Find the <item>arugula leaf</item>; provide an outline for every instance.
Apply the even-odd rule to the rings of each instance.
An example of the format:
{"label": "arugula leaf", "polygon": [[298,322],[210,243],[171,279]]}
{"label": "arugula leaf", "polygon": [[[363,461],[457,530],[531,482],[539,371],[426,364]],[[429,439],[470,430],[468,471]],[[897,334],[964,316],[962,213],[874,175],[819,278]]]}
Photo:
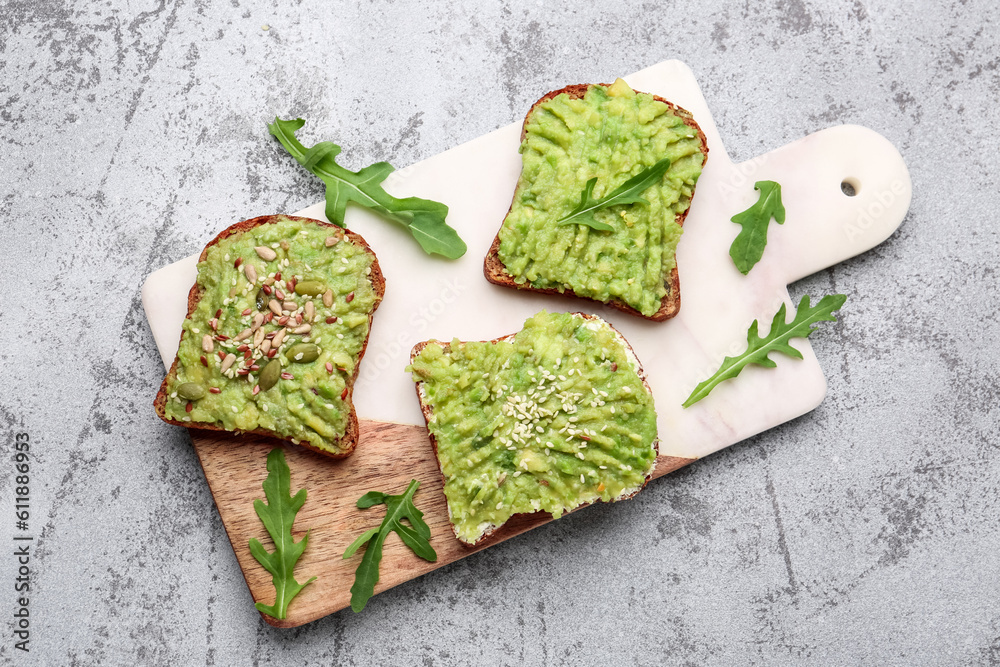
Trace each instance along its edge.
{"label": "arugula leaf", "polygon": [[742,228],[730,248],[730,254],[736,266],[745,276],[761,258],[767,242],[766,234],[772,216],[779,225],[785,222],[785,210],[781,200],[781,185],[773,181],[757,181],[753,188],[760,192],[759,200],[749,208],[731,218],[732,222],[739,224]]}
{"label": "arugula leaf", "polygon": [[293,498],[290,493],[290,471],[281,448],[275,448],[268,453],[267,460],[268,476],[262,484],[268,504],[259,499],[254,500],[254,507],[275,545],[274,552],[268,553],[256,537],[249,540],[249,548],[254,557],[272,576],[272,582],[276,590],[275,603],[269,606],[259,602],[254,606],[261,612],[278,619],[285,619],[289,603],[302,589],[317,578],[313,577],[303,584],[299,584],[294,577],[294,567],[308,544],[309,532],[298,543],[293,540],[292,527],[296,514],[305,502],[307,494],[306,489],[300,489]]}
{"label": "arugula leaf", "polygon": [[467,247],[455,230],[446,223],[448,208],[444,203],[414,197],[396,198],[386,192],[381,184],[394,169],[388,162],[378,162],[353,173],[335,162],[342,148],[331,142],[321,142],[306,150],[294,134],[305,125],[304,119],[284,120],[276,117],[274,122],[268,125],[269,131],[302,166],[321,179],[326,185],[326,216],[333,223],[343,227],[347,204],[352,201],[404,226],[428,254],[434,253],[453,259],[460,257],[466,252]]}
{"label": "arugula leaf", "polygon": [[[374,588],[379,579],[379,565],[381,560],[383,544],[389,533],[395,531],[406,545],[418,556],[430,562],[438,560],[436,553],[429,543],[430,530],[423,518],[423,513],[414,506],[413,497],[419,485],[418,480],[412,480],[403,495],[390,495],[376,491],[368,492],[358,500],[357,506],[363,510],[379,504],[386,504],[386,514],[380,527],[366,531],[348,547],[343,556],[344,560],[350,558],[361,546],[368,544],[355,575],[355,581],[351,589],[351,607],[355,613],[362,611],[374,593]],[[402,523],[405,518],[409,525]]]}
{"label": "arugula leaf", "polygon": [[796,359],[802,359],[802,353],[790,345],[790,339],[808,337],[814,329],[812,325],[822,321],[837,321],[832,313],[842,307],[847,297],[841,294],[824,296],[815,306],[811,306],[809,295],[804,296],[800,302],[792,322],[786,323],[786,310],[784,302],[774,317],[769,333],[762,339],[758,334],[758,321],[754,320],[748,331],[748,345],[746,350],[735,357],[726,357],[718,370],[707,380],[699,384],[684,403],[683,407],[689,407],[707,396],[712,389],[723,381],[737,376],[747,365],[755,364],[768,368],[775,367],[776,363],[767,356],[772,352],[779,352]]}
{"label": "arugula leaf", "polygon": [[558,221],[557,225],[580,224],[602,231],[612,231],[612,226],[595,219],[593,214],[598,210],[614,205],[639,203],[648,204],[640,195],[651,186],[658,183],[671,165],[670,158],[664,158],[628,180],[608,195],[595,200],[592,195],[597,182],[597,177],[591,178],[586,184],[579,203],[571,213]]}

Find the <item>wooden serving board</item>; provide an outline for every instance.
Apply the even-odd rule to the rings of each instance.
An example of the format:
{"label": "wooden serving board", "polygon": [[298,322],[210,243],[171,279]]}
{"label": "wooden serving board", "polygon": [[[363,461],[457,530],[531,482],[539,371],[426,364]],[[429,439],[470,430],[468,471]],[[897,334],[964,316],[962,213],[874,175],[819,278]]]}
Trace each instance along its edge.
{"label": "wooden serving board", "polygon": [[[386,543],[378,592],[472,553],[452,537],[439,475],[410,378],[404,371],[412,345],[425,339],[487,340],[518,331],[524,320],[543,308],[553,311],[583,310],[601,315],[622,332],[645,367],[656,404],[661,445],[654,478],[816,408],[826,393],[825,377],[806,339],[795,342],[805,359],[778,358],[775,369],[750,368],[688,410],[680,406],[695,385],[715,371],[723,357],[744,347],[747,327],[756,318],[766,326],[782,302],[791,306],[786,284],[865,251],[886,239],[902,223],[912,195],[909,175],[897,150],[879,134],[859,126],[840,126],[818,132],[758,158],[736,165],[729,159],[692,72],[679,61],[668,61],[624,78],[635,89],[658,94],[692,112],[708,138],[710,152],[678,249],[682,304],[679,316],[664,323],[648,322],[587,301],[525,293],[489,285],[482,276],[482,261],[507,209],[520,168],[518,122],[390,175],[384,187],[397,196],[419,195],[449,204],[449,220],[470,246],[466,256],[453,262],[426,257],[404,231],[357,208],[349,208],[347,226],[364,236],[378,256],[388,282],[354,394],[362,429],[357,451],[346,461],[334,461],[297,447],[285,447],[294,489],[308,488],[308,500],[296,519],[297,537],[311,529],[310,544],[297,569],[299,580],[320,577],[294,600],[285,621],[265,620],[282,628],[301,625],[348,606],[358,556],[345,562],[340,556],[357,535],[381,522],[382,509],[358,510],[354,502],[370,489],[400,494],[412,477],[422,482],[416,500],[430,526],[439,561],[430,564],[413,556],[394,535]],[[269,575],[249,554],[248,540],[266,534],[253,509],[253,499],[262,498],[266,453],[276,444],[268,439],[192,431],[192,441],[254,600],[271,604],[274,594]],[[196,255],[151,273],[143,288],[143,304],[164,365],[169,366],[176,352],[188,291],[196,276]],[[788,218],[783,226],[771,225],[765,255],[748,276],[740,275],[727,252],[739,229],[729,218],[758,199],[752,184],[759,179],[779,181]],[[549,520],[538,516],[510,522],[491,545]],[[296,213],[324,220],[322,203]],[[235,219],[206,230],[206,241]],[[854,197],[842,192],[842,182],[854,187]]]}

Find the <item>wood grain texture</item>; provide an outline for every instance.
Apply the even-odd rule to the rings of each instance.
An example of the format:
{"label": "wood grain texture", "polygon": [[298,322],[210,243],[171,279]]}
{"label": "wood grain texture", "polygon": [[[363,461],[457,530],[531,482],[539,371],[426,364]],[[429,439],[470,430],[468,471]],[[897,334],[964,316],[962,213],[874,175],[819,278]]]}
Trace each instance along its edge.
{"label": "wood grain texture", "polygon": [[[275,598],[270,574],[251,556],[247,542],[256,536],[269,551],[274,547],[253,508],[253,499],[264,498],[262,484],[267,475],[266,456],[275,446],[283,446],[291,474],[291,492],[306,487],[308,496],[294,523],[294,536],[297,541],[310,531],[310,542],[295,571],[299,582],[318,577],[291,602],[286,620],[277,620],[262,614],[266,621],[275,627],[296,627],[350,606],[350,590],[361,553],[345,561],[341,554],[360,533],[381,523],[385,506],[360,511],[355,503],[365,492],[375,490],[402,494],[411,478],[421,481],[414,500],[431,529],[431,543],[439,557],[433,564],[417,557],[393,534],[386,540],[376,594],[552,520],[548,512],[512,518],[486,545],[474,548],[462,547],[450,529],[442,480],[425,427],[361,420],[359,445],[351,457],[338,461],[274,439],[254,435],[236,436],[225,433],[191,430],[192,440],[221,517],[254,601],[272,604]],[[683,467],[696,459],[659,456],[653,479]]]}

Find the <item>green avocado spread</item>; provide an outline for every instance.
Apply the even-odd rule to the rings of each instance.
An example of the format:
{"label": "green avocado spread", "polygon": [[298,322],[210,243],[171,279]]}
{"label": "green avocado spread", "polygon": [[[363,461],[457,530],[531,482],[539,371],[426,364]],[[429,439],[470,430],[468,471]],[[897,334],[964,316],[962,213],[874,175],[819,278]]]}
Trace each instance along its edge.
{"label": "green avocado spread", "polygon": [[638,375],[637,364],[619,336],[603,319],[586,319],[577,314],[552,314],[543,311],[528,320],[522,330],[511,338],[494,342],[429,342],[413,359],[410,370],[421,391],[423,401],[433,409],[427,427],[435,437],[450,516],[460,540],[473,544],[490,526],[500,526],[515,514],[548,511],[557,519],[564,512],[597,500],[612,501],[640,489],[655,463],[657,430],[653,399]]}
{"label": "green avocado spread", "polygon": [[[657,312],[667,291],[665,280],[675,266],[675,251],[682,230],[675,217],[688,209],[704,160],[699,134],[667,105],[644,93],[637,93],[620,79],[610,86],[591,85],[582,99],[574,99],[563,93],[537,107],[530,115],[521,147],[522,169],[510,211],[500,230],[499,258],[515,282],[542,289],[558,289],[600,301],[620,300],[648,317]],[[578,205],[587,182],[596,176],[595,199],[612,192],[630,178],[666,157],[671,165],[659,184],[649,187],[641,196],[647,203],[615,205],[596,211],[594,219],[612,226],[613,231],[598,231],[582,224],[556,224]]]}
{"label": "green avocado spread", "polygon": [[370,279],[374,255],[338,229],[304,220],[280,217],[276,222],[257,226],[231,236],[208,248],[205,259],[198,264],[197,284],[205,291],[193,313],[184,321],[175,376],[168,378],[165,416],[192,424],[207,423],[232,431],[263,429],[335,454],[341,451],[338,440],[346,433],[350,411],[348,386],[369,333],[369,316],[379,301]]}

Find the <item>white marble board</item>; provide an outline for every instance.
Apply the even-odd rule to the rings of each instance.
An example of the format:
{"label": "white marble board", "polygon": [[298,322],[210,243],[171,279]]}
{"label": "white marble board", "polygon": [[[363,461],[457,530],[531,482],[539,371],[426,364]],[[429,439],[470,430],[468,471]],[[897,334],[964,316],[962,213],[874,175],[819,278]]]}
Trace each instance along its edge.
{"label": "white marble board", "polygon": [[[482,276],[483,259],[508,208],[520,168],[518,122],[391,174],[384,187],[395,196],[419,196],[444,202],[450,209],[448,221],[469,245],[467,255],[455,261],[427,257],[405,231],[357,207],[348,207],[347,226],[364,237],[375,250],[386,278],[386,296],[377,313],[354,395],[359,418],[422,426],[423,421],[406,366],[412,345],[426,339],[487,340],[519,330],[524,320],[540,310],[597,312],[626,336],[647,371],[658,414],[661,455],[698,459],[814,409],[826,395],[825,377],[807,339],[794,341],[805,357],[803,361],[774,355],[777,369],[746,368],[737,380],[724,383],[698,404],[686,409],[680,406],[696,384],[709,376],[725,356],[743,349],[749,324],[759,317],[764,332],[782,301],[793,311],[786,285],[865,251],[886,240],[901,223],[911,200],[911,180],[900,154],[884,137],[867,128],[845,124],[818,132],[740,165],[730,161],[692,70],[679,61],[665,61],[624,78],[635,89],[657,94],[691,111],[707,136],[710,153],[677,249],[682,303],[679,316],[662,323],[650,322],[583,300],[526,293],[490,285]],[[188,292],[196,277],[196,255],[153,272],[143,285],[142,301],[160,355],[168,368],[176,353]],[[729,219],[758,199],[752,184],[758,180],[778,180],[787,214],[785,225],[770,225],[764,259],[745,277],[736,270],[727,251],[740,228]],[[296,213],[325,221],[322,202]],[[237,220],[221,220],[205,232],[205,242]],[[845,195],[841,183],[852,184],[856,196]]]}

